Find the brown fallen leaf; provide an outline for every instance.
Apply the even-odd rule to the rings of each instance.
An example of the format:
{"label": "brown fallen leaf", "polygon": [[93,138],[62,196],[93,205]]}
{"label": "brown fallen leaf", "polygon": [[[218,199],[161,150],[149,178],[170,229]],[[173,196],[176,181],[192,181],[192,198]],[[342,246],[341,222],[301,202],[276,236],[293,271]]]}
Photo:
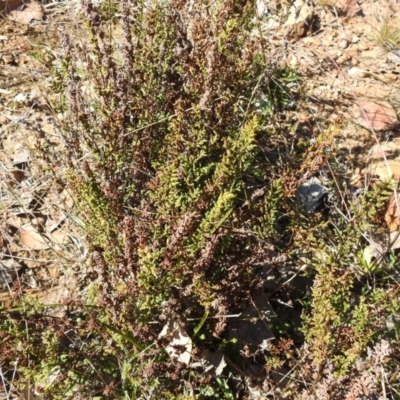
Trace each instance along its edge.
{"label": "brown fallen leaf", "polygon": [[34,250],[40,250],[49,249],[50,245],[49,241],[44,238],[42,234],[41,234],[33,227],[29,225],[29,226],[22,227],[19,231],[19,236],[22,243],[27,247]]}
{"label": "brown fallen leaf", "polygon": [[398,207],[398,205],[400,201],[399,196],[393,194],[389,199],[388,205],[384,216],[385,221],[391,232],[398,231],[400,227],[400,211]]}
{"label": "brown fallen leaf", "polygon": [[396,112],[389,102],[382,101],[378,103],[365,99],[359,99],[357,103],[354,106],[353,110],[359,124],[368,130],[383,131],[387,131],[399,126],[399,121]]}
{"label": "brown fallen leaf", "polygon": [[171,359],[189,365],[190,363],[192,348],[192,340],[188,335],[179,325],[176,321],[170,319],[164,327],[159,335],[159,338],[166,338],[170,340],[170,342],[165,349],[167,353]]}
{"label": "brown fallen leaf", "polygon": [[378,176],[382,180],[386,180],[394,178],[397,182],[400,178],[400,161],[394,160],[389,160],[386,162],[383,161],[371,164],[368,168],[370,173]]}
{"label": "brown fallen leaf", "polygon": [[55,317],[61,318],[65,316],[66,312],[66,307],[62,305],[63,301],[71,296],[71,292],[68,288],[66,284],[66,278],[64,277],[60,279],[60,285],[49,288],[44,288],[41,292],[37,294],[36,299],[42,304],[51,306],[47,309],[47,313]]}
{"label": "brown fallen leaf", "polygon": [[48,234],[46,235],[50,240],[52,243],[60,245],[66,245],[71,243],[71,236],[65,233],[61,232],[56,232],[54,233]]}
{"label": "brown fallen leaf", "polygon": [[385,254],[389,251],[399,249],[400,247],[400,231],[394,231],[387,235],[379,234],[381,235],[375,235],[371,237],[371,248],[373,252],[373,256],[380,257]]}
{"label": "brown fallen leaf", "polygon": [[63,232],[59,232],[44,234],[39,233],[32,225],[26,225],[19,230],[19,234],[21,242],[27,247],[34,250],[44,250],[49,248],[55,245],[66,245],[72,243],[71,236]]}
{"label": "brown fallen leaf", "polygon": [[24,171],[17,169],[13,169],[15,170],[10,171],[10,174],[15,182],[20,183],[26,178],[25,175]]}
{"label": "brown fallen leaf", "polygon": [[0,0],[0,14],[15,22],[22,24],[28,25],[34,20],[38,21],[43,19],[44,15],[43,9],[39,3],[33,0],[10,0],[2,1]]}
{"label": "brown fallen leaf", "polygon": [[60,198],[61,202],[65,205],[67,209],[72,209],[74,206],[74,199],[70,191],[66,189],[65,188],[61,194],[60,193]]}
{"label": "brown fallen leaf", "polygon": [[206,348],[201,355],[202,357],[199,365],[203,367],[205,372],[214,376],[218,376],[222,374],[223,370],[227,365],[224,354],[220,350],[212,351]]}

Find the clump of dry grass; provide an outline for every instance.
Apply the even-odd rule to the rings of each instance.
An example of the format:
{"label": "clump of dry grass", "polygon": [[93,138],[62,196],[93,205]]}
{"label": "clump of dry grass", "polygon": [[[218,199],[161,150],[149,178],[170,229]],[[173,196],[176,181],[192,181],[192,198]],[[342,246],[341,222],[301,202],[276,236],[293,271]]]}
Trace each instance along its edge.
{"label": "clump of dry grass", "polygon": [[394,18],[384,17],[375,30],[373,37],[374,42],[378,45],[388,50],[396,50],[400,49],[400,21],[398,18]]}
{"label": "clump of dry grass", "polygon": [[331,7],[335,5],[336,1],[337,0],[317,0],[316,3],[318,5],[322,7]]}

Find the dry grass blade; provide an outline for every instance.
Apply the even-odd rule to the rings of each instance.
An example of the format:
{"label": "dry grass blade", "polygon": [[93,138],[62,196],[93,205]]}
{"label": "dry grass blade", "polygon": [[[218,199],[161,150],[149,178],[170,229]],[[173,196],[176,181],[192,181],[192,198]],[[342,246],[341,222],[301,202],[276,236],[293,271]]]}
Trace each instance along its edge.
{"label": "dry grass blade", "polygon": [[378,26],[374,35],[374,39],[375,43],[390,51],[394,50],[398,50],[400,47],[400,33],[399,20],[391,18],[386,17],[388,18],[383,18],[382,22]]}

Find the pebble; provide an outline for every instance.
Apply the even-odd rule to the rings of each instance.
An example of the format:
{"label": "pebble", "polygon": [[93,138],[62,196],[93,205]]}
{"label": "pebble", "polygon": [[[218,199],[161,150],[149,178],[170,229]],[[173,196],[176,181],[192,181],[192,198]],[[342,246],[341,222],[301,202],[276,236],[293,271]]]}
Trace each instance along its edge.
{"label": "pebble", "polygon": [[342,40],[338,43],[338,44],[340,48],[345,49],[347,48],[349,44],[348,40],[344,39]]}
{"label": "pebble", "polygon": [[370,47],[368,43],[364,41],[362,41],[358,44],[358,48],[362,51],[366,51],[370,49]]}
{"label": "pebble", "polygon": [[330,39],[322,39],[321,42],[323,47],[330,47],[332,44],[332,40]]}
{"label": "pebble", "polygon": [[350,60],[352,58],[346,53],[344,54],[337,59],[337,63],[340,64],[342,64]]}
{"label": "pebble", "polygon": [[352,77],[358,78],[363,77],[365,77],[369,75],[369,72],[365,70],[359,68],[353,67],[348,70],[348,75]]}
{"label": "pebble", "polygon": [[14,56],[11,54],[3,54],[1,58],[4,64],[12,64],[14,61]]}
{"label": "pebble", "polygon": [[395,51],[390,51],[388,55],[388,59],[393,62],[397,65],[400,65],[400,50],[393,50]]}

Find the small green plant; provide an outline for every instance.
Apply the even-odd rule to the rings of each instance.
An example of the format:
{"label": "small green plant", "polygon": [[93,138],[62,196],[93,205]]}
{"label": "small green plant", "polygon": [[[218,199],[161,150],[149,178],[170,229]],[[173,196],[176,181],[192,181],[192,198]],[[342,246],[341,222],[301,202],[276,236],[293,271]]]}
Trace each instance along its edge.
{"label": "small green plant", "polygon": [[284,67],[278,68],[273,71],[269,77],[268,84],[262,91],[258,99],[255,103],[255,107],[258,113],[267,117],[271,117],[273,114],[286,107],[291,103],[295,103],[296,100],[292,90],[301,83],[301,78],[293,69],[285,65]]}

